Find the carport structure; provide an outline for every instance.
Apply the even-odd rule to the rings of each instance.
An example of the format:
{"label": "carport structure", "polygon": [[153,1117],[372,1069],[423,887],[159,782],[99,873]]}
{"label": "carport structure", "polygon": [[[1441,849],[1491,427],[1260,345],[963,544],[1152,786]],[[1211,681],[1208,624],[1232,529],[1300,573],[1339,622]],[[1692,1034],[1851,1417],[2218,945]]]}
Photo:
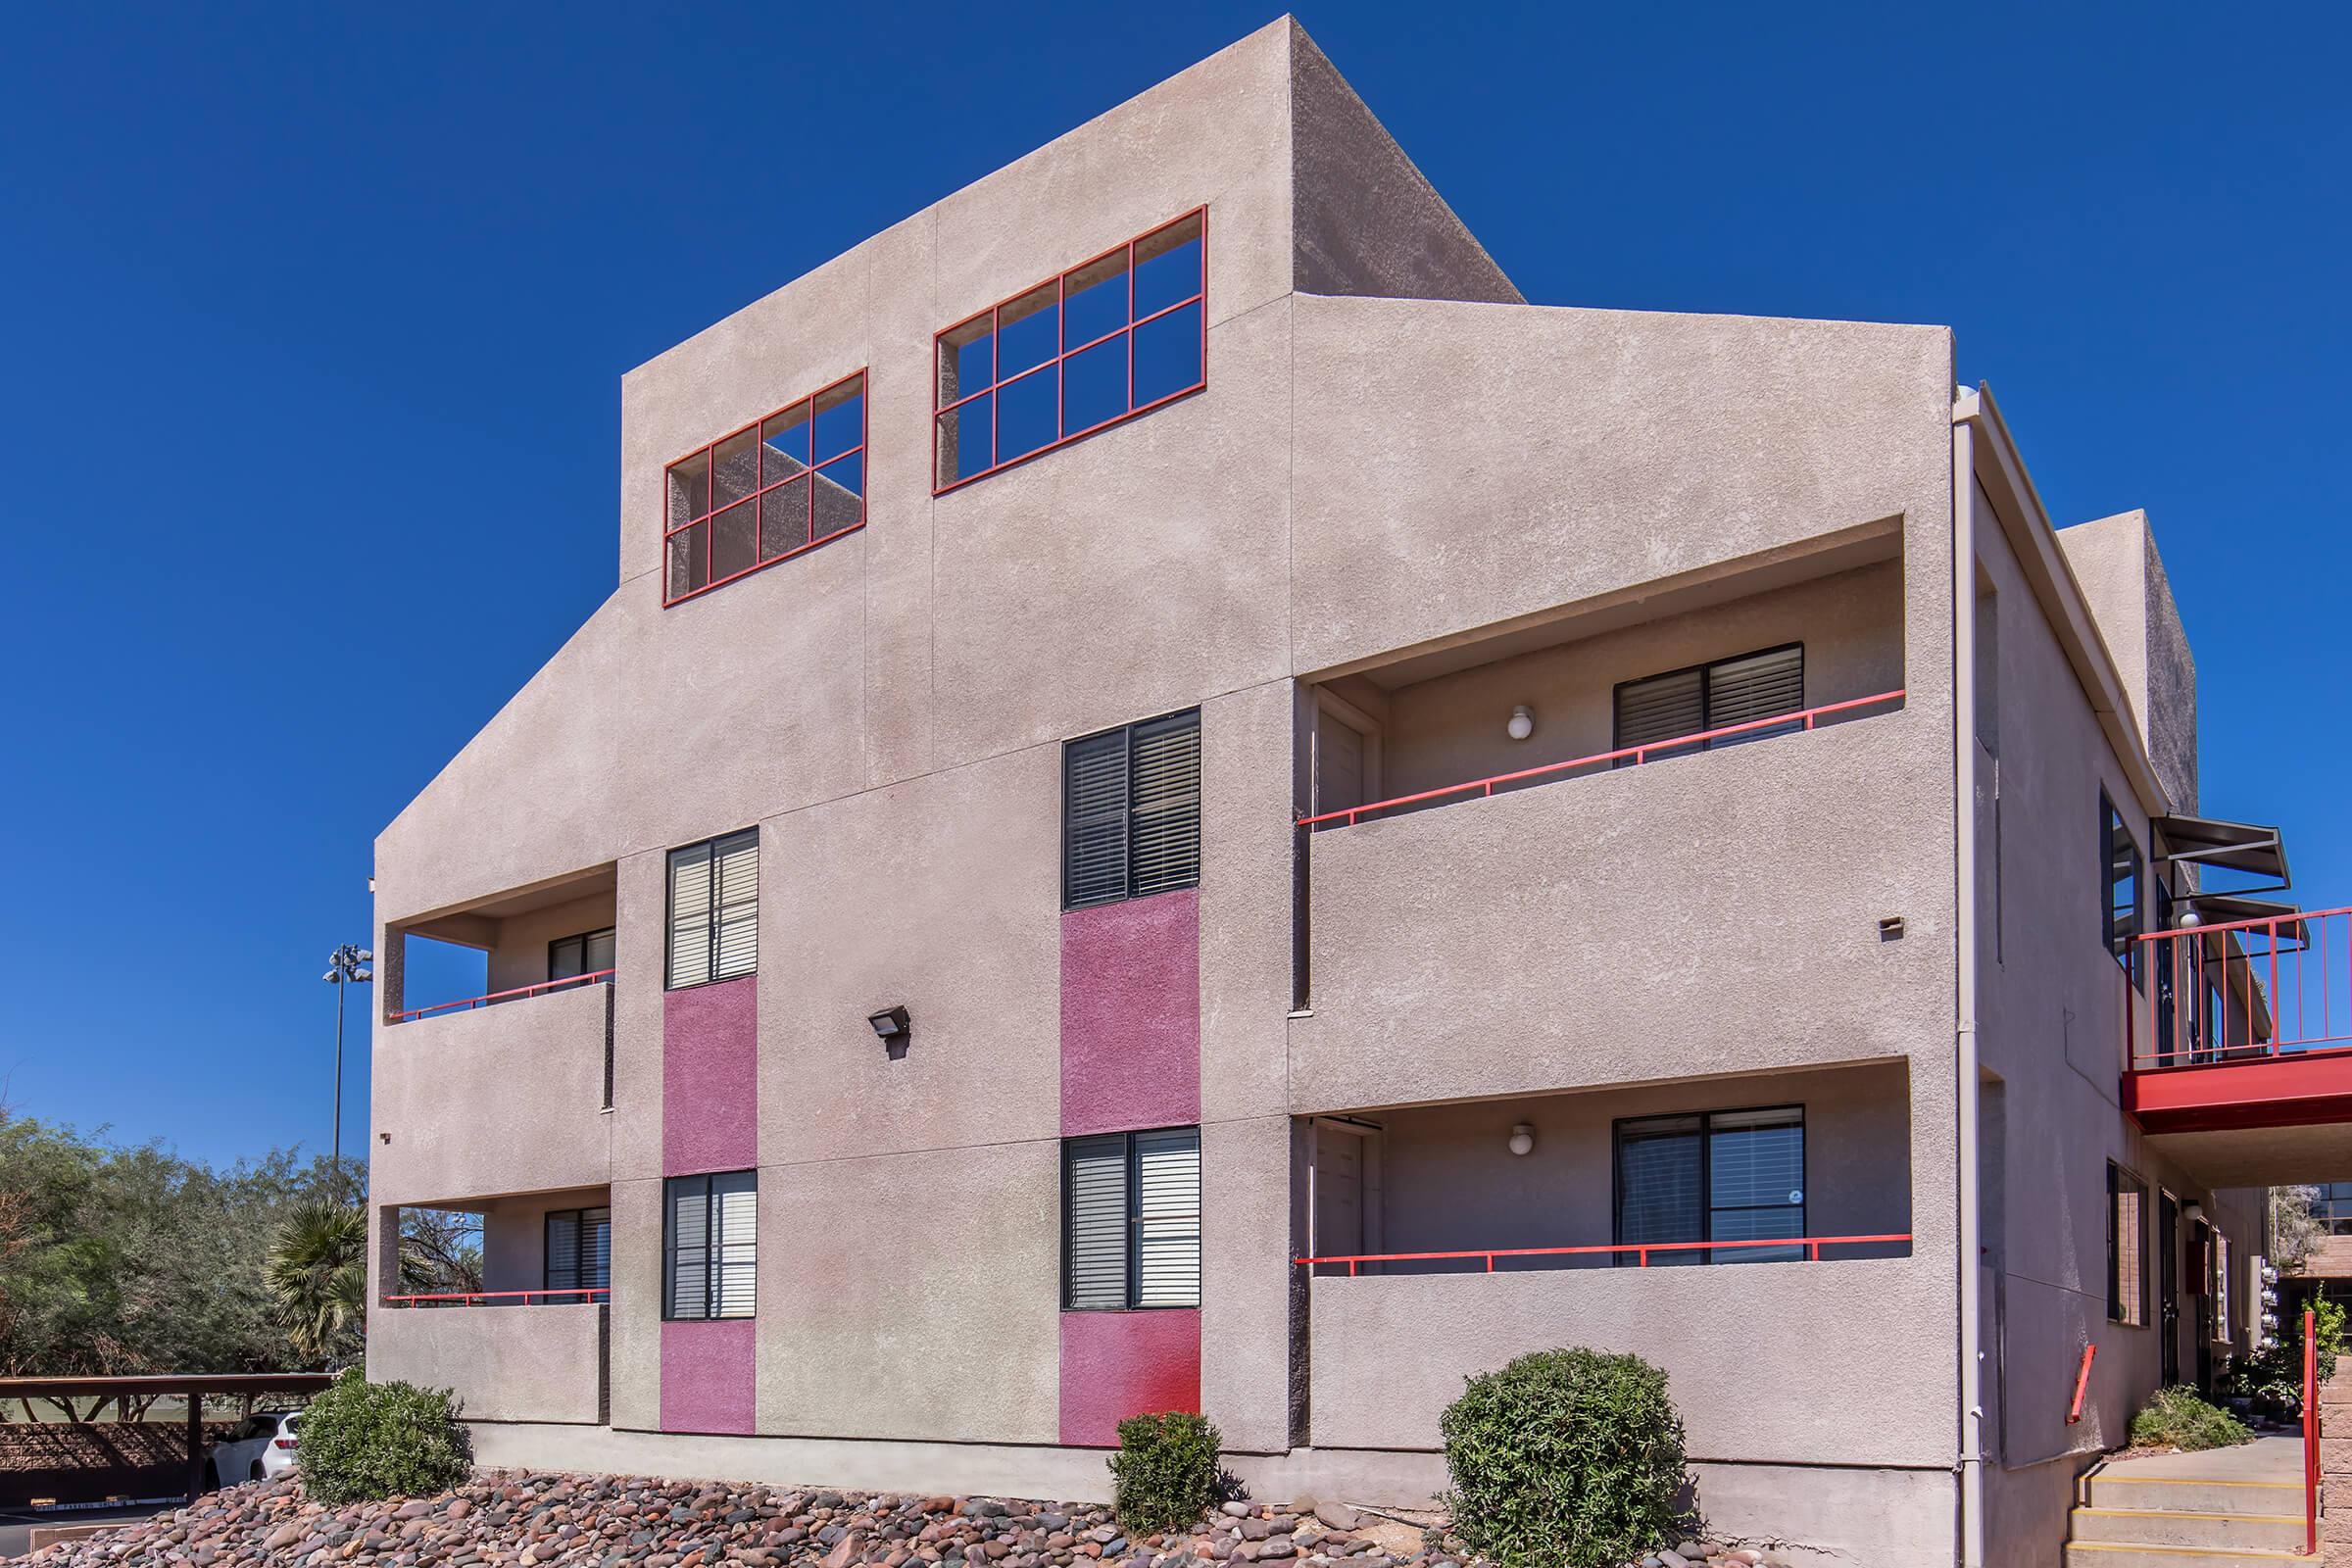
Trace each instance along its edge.
{"label": "carport structure", "polygon": [[254,1398],[265,1395],[309,1396],[326,1389],[334,1379],[326,1373],[268,1373],[173,1374],[0,1379],[0,1399],[63,1401],[91,1398],[147,1404],[164,1397],[185,1397],[188,1463],[186,1494],[191,1501],[203,1492],[205,1461],[203,1399],[208,1396]]}

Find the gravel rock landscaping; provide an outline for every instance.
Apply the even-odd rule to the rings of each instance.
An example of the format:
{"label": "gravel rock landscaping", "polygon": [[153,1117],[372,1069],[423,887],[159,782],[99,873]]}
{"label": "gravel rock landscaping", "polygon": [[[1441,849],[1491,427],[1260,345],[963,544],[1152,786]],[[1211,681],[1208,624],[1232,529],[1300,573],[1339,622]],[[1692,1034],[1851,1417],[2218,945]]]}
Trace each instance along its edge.
{"label": "gravel rock landscaping", "polygon": [[[641,1478],[484,1471],[456,1492],[433,1497],[329,1507],[307,1501],[294,1479],[235,1487],[139,1525],[47,1547],[24,1560],[50,1568],[190,1565],[194,1568],[324,1568],[341,1564],[460,1568],[705,1568],[721,1563],[765,1568],[1195,1568],[1203,1563],[1267,1563],[1293,1568],[1487,1568],[1444,1533],[1303,1497],[1282,1505],[1228,1501],[1191,1532],[1130,1540],[1102,1505],[663,1481]],[[1769,1554],[1690,1541],[1640,1560],[1646,1568],[1775,1564]]]}

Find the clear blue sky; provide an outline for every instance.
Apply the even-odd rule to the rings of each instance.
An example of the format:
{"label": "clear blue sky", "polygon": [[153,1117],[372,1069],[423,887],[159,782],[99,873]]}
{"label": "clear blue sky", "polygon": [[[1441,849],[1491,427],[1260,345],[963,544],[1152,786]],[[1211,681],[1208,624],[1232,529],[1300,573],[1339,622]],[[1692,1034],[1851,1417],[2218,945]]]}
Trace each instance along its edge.
{"label": "clear blue sky", "polygon": [[[0,57],[0,514],[9,564],[1,584],[0,1069],[16,1106],[220,1159],[326,1136],[332,996],[318,977],[334,943],[366,940],[370,838],[609,592],[615,568],[617,378],[622,371],[877,230],[1272,19],[1266,6],[1112,6],[17,7]],[[1445,7],[1352,4],[1302,13],[1306,26],[1535,302],[1936,322],[1957,327],[1962,378],[1991,380],[2059,520],[2148,508],[2200,657],[2207,809],[2285,824],[2307,903],[2352,903],[2352,843],[2333,808],[2348,750],[2335,652],[2343,589],[2352,144],[2339,74],[2352,35],[2340,7],[2198,14],[2182,8]],[[365,1030],[357,1030],[348,1129],[365,1129]]]}

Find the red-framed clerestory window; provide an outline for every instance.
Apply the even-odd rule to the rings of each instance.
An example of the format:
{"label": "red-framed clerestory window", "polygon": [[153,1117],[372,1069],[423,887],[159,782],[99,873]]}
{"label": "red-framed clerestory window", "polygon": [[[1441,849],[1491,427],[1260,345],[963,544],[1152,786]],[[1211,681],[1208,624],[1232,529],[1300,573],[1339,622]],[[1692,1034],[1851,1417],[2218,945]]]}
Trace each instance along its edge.
{"label": "red-framed clerestory window", "polygon": [[865,520],[867,418],[866,370],[861,369],[668,466],[665,475],[665,607],[682,601],[861,527]]}
{"label": "red-framed clerestory window", "polygon": [[1206,210],[1204,206],[1030,288],[935,335],[934,496],[948,491],[1200,390],[1205,385]]}

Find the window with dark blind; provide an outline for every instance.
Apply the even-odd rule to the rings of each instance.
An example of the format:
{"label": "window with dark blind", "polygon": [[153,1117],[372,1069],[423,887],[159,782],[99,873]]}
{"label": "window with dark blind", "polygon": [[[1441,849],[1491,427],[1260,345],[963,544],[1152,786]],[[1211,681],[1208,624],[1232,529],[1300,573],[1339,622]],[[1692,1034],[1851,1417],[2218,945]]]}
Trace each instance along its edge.
{"label": "window with dark blind", "polygon": [[755,1316],[757,1268],[757,1172],[738,1172],[669,1179],[664,1183],[664,1317],[672,1319],[735,1318]]}
{"label": "window with dark blind", "polygon": [[2107,1220],[2108,1265],[2107,1316],[2114,1321],[2134,1327],[2146,1324],[2145,1185],[2111,1161],[2107,1167],[2109,1204]]}
{"label": "window with dark blind", "polygon": [[615,965],[616,945],[614,928],[605,929],[558,939],[549,944],[549,981],[558,982],[595,975],[609,975]]}
{"label": "window with dark blind", "polygon": [[2140,981],[2138,956],[2141,911],[2142,853],[2122,816],[2103,788],[2100,793],[2102,876],[2104,884],[2104,936],[2107,946],[2135,987]]}
{"label": "window with dark blind", "polygon": [[1199,1306],[1200,1299],[1200,1155],[1199,1128],[1186,1127],[1072,1139],[1063,1144],[1063,1306],[1072,1309],[1110,1310]]}
{"label": "window with dark blind", "polygon": [[1066,743],[1064,760],[1064,907],[1075,907],[1198,886],[1200,860],[1200,734],[1198,709],[1126,726]]}
{"label": "window with dark blind", "polygon": [[[1805,1236],[1803,1108],[1791,1106],[1645,1118],[1619,1122],[1616,1127],[1616,1242],[1620,1245],[1791,1241]],[[1794,1260],[1805,1255],[1802,1246],[1741,1246],[1719,1249],[1685,1247],[1650,1254],[1648,1265]],[[1625,1267],[1640,1264],[1639,1254],[1624,1254],[1616,1260]]]}
{"label": "window with dark blind", "polygon": [[544,1219],[544,1288],[550,1292],[609,1291],[610,1285],[611,1224],[609,1207],[550,1211]]}
{"label": "window with dark blind", "polygon": [[758,955],[758,830],[748,830],[670,852],[669,862],[666,988],[680,989],[756,972]]}
{"label": "window with dark blind", "polygon": [[[1622,683],[1614,689],[1614,750],[1627,750],[1746,724],[1758,726],[1683,747],[1662,747],[1644,754],[1645,761],[1789,733],[1801,725],[1757,722],[1804,709],[1802,644],[1793,644]],[[1635,758],[1619,759],[1617,765],[1633,765]]]}

